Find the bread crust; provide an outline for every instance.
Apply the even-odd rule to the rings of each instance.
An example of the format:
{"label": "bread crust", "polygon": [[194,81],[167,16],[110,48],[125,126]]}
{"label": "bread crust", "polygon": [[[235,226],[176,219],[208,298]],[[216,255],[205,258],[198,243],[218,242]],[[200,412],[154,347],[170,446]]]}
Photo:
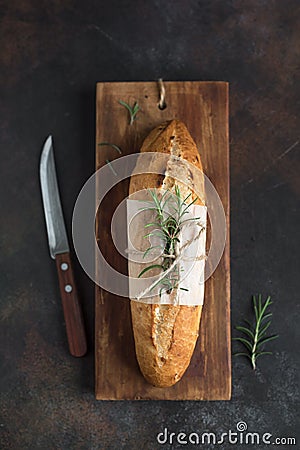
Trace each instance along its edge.
{"label": "bread crust", "polygon": [[[158,387],[169,387],[179,381],[189,365],[198,337],[202,306],[189,306],[146,304],[131,300],[131,312],[136,354],[141,371],[146,380],[151,384]],[[129,193],[132,194],[142,189],[159,188],[174,190],[175,183],[185,195],[191,193],[191,198],[196,200],[196,204],[204,205],[204,178],[200,156],[197,148],[185,125],[181,121],[174,120],[164,123],[152,130],[142,145],[141,152],[157,152],[169,154],[168,168],[164,175],[153,173],[134,175],[130,179]],[[171,156],[177,156],[187,161],[201,171],[200,176],[198,171],[195,177],[186,166],[179,167],[178,161],[174,161]],[[147,169],[157,171],[157,158],[153,157]],[[135,168],[142,173],[143,169],[143,162],[138,160]],[[180,177],[189,185],[174,179],[172,175],[176,176],[179,172]]]}

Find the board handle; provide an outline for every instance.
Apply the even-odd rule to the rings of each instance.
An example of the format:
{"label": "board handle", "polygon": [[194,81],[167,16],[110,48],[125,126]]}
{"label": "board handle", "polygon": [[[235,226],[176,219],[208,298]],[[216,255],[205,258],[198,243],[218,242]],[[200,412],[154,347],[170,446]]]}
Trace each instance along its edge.
{"label": "board handle", "polygon": [[61,297],[68,340],[69,348],[71,355],[78,357],[85,355],[87,348],[87,343],[85,330],[82,311],[78,296],[77,289],[75,283],[74,275],[71,262],[70,253],[66,252],[67,253],[57,254],[55,258],[58,274]]}

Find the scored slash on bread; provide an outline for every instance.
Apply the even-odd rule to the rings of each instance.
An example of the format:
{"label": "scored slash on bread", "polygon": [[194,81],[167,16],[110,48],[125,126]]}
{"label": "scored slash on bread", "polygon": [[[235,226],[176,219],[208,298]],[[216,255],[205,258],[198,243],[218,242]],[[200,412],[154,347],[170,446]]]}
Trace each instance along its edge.
{"label": "scored slash on bread", "polygon": [[[189,364],[194,351],[199,332],[202,305],[193,306],[177,305],[160,305],[158,296],[157,303],[149,304],[131,300],[131,312],[136,354],[141,371],[146,380],[153,385],[159,387],[168,387],[173,385],[181,379]],[[160,167],[161,161],[154,156],[146,170],[151,170],[155,173],[143,173],[143,161],[138,159],[135,171],[140,173],[131,177],[129,189],[130,195],[141,190],[153,188],[174,191],[176,185],[184,198],[191,193],[190,201],[195,200],[195,204],[205,205],[204,184],[204,178],[200,156],[196,145],[186,127],[181,121],[174,120],[164,123],[152,130],[145,140],[140,151],[165,153],[170,155],[165,168]],[[198,169],[196,177],[190,169],[189,165],[184,163],[184,159]]]}

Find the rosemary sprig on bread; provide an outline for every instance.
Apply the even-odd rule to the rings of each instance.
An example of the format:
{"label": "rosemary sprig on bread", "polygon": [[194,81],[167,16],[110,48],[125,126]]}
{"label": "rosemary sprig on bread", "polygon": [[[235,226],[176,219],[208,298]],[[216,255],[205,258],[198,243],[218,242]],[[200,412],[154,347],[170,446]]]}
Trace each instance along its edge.
{"label": "rosemary sprig on bread", "polygon": [[175,185],[175,194],[167,190],[161,194],[155,190],[147,189],[152,199],[153,200],[147,202],[148,206],[140,209],[154,212],[155,217],[154,221],[145,224],[145,228],[154,227],[154,229],[145,235],[145,239],[155,236],[160,238],[160,245],[150,246],[144,251],[144,258],[154,249],[159,248],[162,250],[161,262],[149,265],[140,272],[138,276],[139,278],[152,269],[159,268],[166,274],[160,277],[156,284],[152,285],[152,289],[160,285],[159,296],[165,291],[169,294],[176,288],[187,291],[188,289],[179,286],[179,268],[175,261],[179,255],[180,232],[185,224],[200,219],[197,217],[185,218],[189,211],[191,206],[197,201],[197,197],[189,203],[187,202],[191,196],[191,192],[183,199],[179,187]]}

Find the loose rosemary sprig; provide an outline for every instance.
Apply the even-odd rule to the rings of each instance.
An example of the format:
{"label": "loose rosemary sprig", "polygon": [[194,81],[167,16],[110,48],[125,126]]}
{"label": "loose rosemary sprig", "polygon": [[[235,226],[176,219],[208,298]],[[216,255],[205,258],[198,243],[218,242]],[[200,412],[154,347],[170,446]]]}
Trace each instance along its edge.
{"label": "loose rosemary sprig", "polygon": [[102,146],[110,146],[116,150],[119,154],[122,154],[121,148],[115,144],[108,142],[102,142],[97,145]]}
{"label": "loose rosemary sprig", "polygon": [[130,120],[129,124],[132,125],[134,121],[139,110],[139,106],[137,102],[134,103],[133,107],[132,107],[127,103],[121,100],[119,100],[119,103],[123,106],[128,110],[130,116]]}
{"label": "loose rosemary sprig", "polygon": [[[97,145],[99,146],[110,146],[116,150],[119,154],[122,154],[120,147],[115,144],[108,142],[102,142]],[[110,160],[108,159],[105,160],[113,174],[116,176],[117,176],[117,174],[112,165]]]}
{"label": "loose rosemary sprig", "polygon": [[106,164],[107,164],[114,175],[117,176],[117,173],[113,167],[110,160],[106,159]]}
{"label": "loose rosemary sprig", "polygon": [[[163,250],[162,261],[160,264],[153,264],[145,268],[139,273],[138,277],[142,276],[151,269],[160,268],[164,272],[170,268],[178,256],[177,251],[179,240],[179,234],[184,223],[190,221],[199,219],[199,217],[194,218],[184,219],[184,215],[188,213],[189,208],[196,202],[197,198],[187,204],[187,200],[191,197],[191,193],[185,199],[182,199],[179,187],[175,185],[175,195],[166,190],[160,197],[155,190],[148,190],[152,200],[148,202],[149,206],[140,209],[155,212],[154,222],[150,222],[145,225],[145,229],[152,226],[157,227],[143,237],[157,236],[162,240],[162,244],[148,247],[144,253],[144,258],[152,250],[156,248]],[[160,296],[164,290],[169,294],[173,289],[178,288],[179,280],[179,269],[176,265],[173,270],[169,271],[166,276],[159,280],[157,284],[152,287],[152,290],[159,285],[161,287],[159,292]],[[187,291],[187,289],[180,287],[180,289]]]}
{"label": "loose rosemary sprig", "polygon": [[234,354],[237,356],[241,355],[249,358],[253,369],[256,370],[256,361],[259,356],[272,354],[272,352],[266,351],[262,351],[262,347],[268,342],[279,337],[276,335],[266,336],[266,333],[271,323],[271,318],[269,321],[265,321],[272,316],[272,313],[267,313],[267,309],[272,303],[270,295],[263,304],[262,301],[262,297],[260,293],[257,300],[253,294],[253,308],[255,316],[255,324],[253,327],[250,322],[245,320],[248,326],[249,327],[241,326],[234,327],[239,331],[247,335],[247,339],[243,337],[232,338],[243,344],[247,351],[248,352],[241,352]]}

